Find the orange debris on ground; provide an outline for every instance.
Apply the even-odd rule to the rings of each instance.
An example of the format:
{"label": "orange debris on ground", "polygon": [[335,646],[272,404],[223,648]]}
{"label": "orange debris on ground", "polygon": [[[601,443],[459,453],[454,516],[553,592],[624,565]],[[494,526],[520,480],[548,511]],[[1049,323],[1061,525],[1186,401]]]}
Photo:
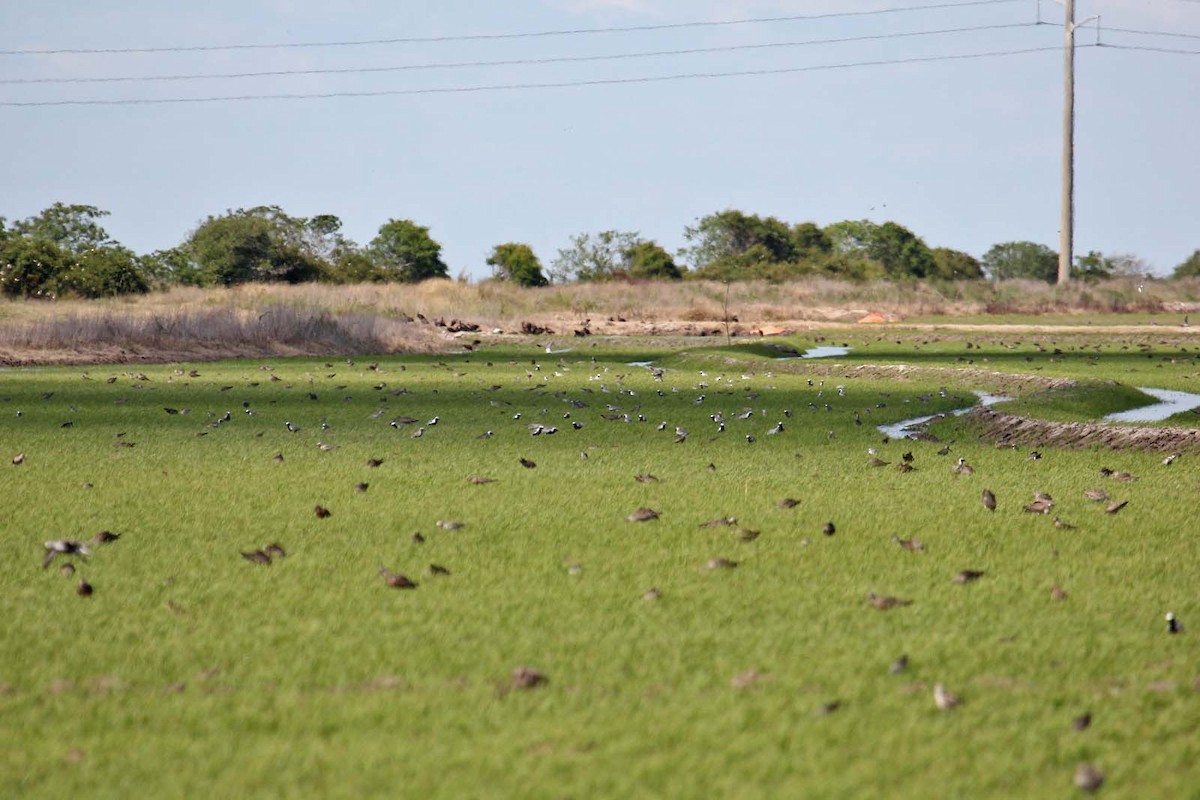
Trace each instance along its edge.
{"label": "orange debris on ground", "polygon": [[863,317],[858,320],[859,323],[877,324],[887,322],[886,318],[881,314],[876,312],[872,312]]}

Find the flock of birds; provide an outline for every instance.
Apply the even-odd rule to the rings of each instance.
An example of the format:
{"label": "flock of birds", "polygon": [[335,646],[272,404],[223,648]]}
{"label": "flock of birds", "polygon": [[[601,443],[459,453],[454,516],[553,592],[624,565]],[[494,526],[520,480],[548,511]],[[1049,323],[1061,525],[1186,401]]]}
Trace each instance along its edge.
{"label": "flock of birds", "polygon": [[[523,390],[531,393],[536,407],[552,399],[562,404],[561,421],[552,423],[548,404],[538,409],[519,409],[495,383],[471,392],[488,403],[499,420],[516,424],[482,431],[475,438],[487,439],[520,431],[532,438],[560,437],[560,431],[577,433],[594,424],[644,424],[682,447],[695,438],[686,426],[648,417],[654,399],[671,398],[675,413],[688,407],[678,399],[681,394],[706,412],[709,441],[725,434],[734,425],[745,426],[739,434],[747,444],[784,434],[797,415],[789,408],[770,415],[759,400],[773,385],[752,389],[749,376],[700,373],[688,386],[668,385],[665,369],[646,364],[655,388],[645,394],[626,383],[627,374],[592,363],[587,384],[578,391],[554,390],[552,381],[579,367],[561,359],[545,369],[535,358],[524,370]],[[390,387],[385,379],[374,385],[379,407],[368,418],[417,440],[441,430],[442,416],[389,415],[384,408],[390,399],[416,394],[411,389]],[[807,413],[817,420],[836,411],[851,414],[854,427],[861,428],[874,410],[886,407],[892,396],[883,392],[873,408],[848,409],[846,385],[826,386],[823,380],[810,379]],[[121,536],[102,530],[89,540],[59,539],[44,542],[43,569],[61,559],[60,572],[73,577],[75,560],[91,558],[95,548],[115,543]],[[336,436],[328,416],[312,422],[282,420],[283,429],[294,436],[311,427],[322,431],[316,446],[322,452],[336,452],[338,445],[323,440]],[[239,551],[242,559],[266,568],[289,557],[281,543]],[[529,666],[516,669],[506,688],[529,689],[547,685],[549,678]],[[421,585],[410,576],[380,564],[378,577],[388,589],[415,590]],[[913,599],[871,592],[866,593],[866,605],[882,612],[911,606]],[[730,527],[739,541],[754,541],[761,533],[738,525],[736,517],[726,516],[701,523],[701,527]],[[1117,500],[1099,486],[1085,491],[1087,500],[1106,504],[1103,511],[1114,515],[1129,505],[1129,499]],[[935,708],[946,712],[962,704],[963,698],[938,681],[932,689]],[[1093,791],[1103,783],[1103,773],[1088,763],[1076,770],[1075,783],[1082,789]],[[1049,515],[1057,505],[1051,495],[1038,491],[1028,503],[1019,503],[1027,514]],[[207,413],[198,437],[231,424],[238,416],[230,410]],[[662,517],[660,511],[640,506],[626,517],[630,523],[650,523]],[[985,511],[995,513],[1004,506],[993,490],[983,487],[980,496]],[[985,571],[967,568],[953,576],[953,583],[966,585],[984,578]],[[977,470],[960,456],[947,469],[955,476],[973,476]],[[918,539],[892,536],[890,541],[907,550],[922,553],[926,546]],[[868,469],[892,466],[875,446],[868,449]],[[712,558],[704,566],[710,570],[732,570],[740,565],[734,559]],[[909,449],[894,464],[899,472],[914,472],[916,457]],[[1128,473],[1106,469],[1100,475],[1116,483],[1131,484],[1137,478]],[[463,378],[462,366],[439,362],[430,366]],[[449,568],[431,563],[426,573],[433,578],[451,575]],[[94,586],[80,578],[75,589],[83,597],[93,596]],[[1174,635],[1184,629],[1172,613],[1167,614],[1167,631]],[[437,520],[437,528],[456,531],[465,524],[454,520]],[[1056,584],[1049,589],[1052,601],[1066,601],[1067,592]],[[255,417],[261,410],[249,401],[242,402],[242,416]],[[328,519],[334,512],[319,503],[312,509],[317,518]],[[143,372],[128,375],[136,387],[152,381]],[[823,524],[820,533],[830,538],[838,533],[834,521]],[[468,477],[470,484],[481,485],[494,482],[495,478],[477,475]],[[664,596],[658,588],[650,588],[641,595],[649,602]],[[633,477],[640,483],[658,482],[655,475],[641,472]],[[189,415],[191,408],[163,407],[168,415]],[[893,674],[907,669],[907,655],[892,664]],[[778,508],[793,508],[800,503],[793,497],[779,500]],[[525,470],[538,468],[534,460],[522,456],[518,462]],[[176,371],[175,377],[200,378],[198,370]],[[386,459],[377,456],[366,461],[367,468],[379,468]],[[1054,515],[1054,526],[1063,530],[1075,527]],[[16,468],[27,462],[25,452],[11,459]],[[951,456],[950,444],[936,450],[937,456]],[[1176,452],[1162,462],[1168,467],[1181,456]],[[386,370],[372,363],[367,370],[383,375]],[[684,422],[694,427],[698,414],[692,412]],[[356,492],[367,492],[370,483],[357,483]],[[425,542],[420,532],[411,536],[414,544]],[[279,451],[272,459],[282,465],[285,456]],[[930,402],[932,395],[919,395],[916,402]],[[320,398],[314,389],[307,394],[313,402]],[[1030,460],[1041,459],[1041,452],[1031,451]],[[310,389],[318,378],[308,375]],[[270,381],[281,381],[272,371]],[[579,456],[588,459],[588,447]],[[339,401],[352,402],[348,394]]]}

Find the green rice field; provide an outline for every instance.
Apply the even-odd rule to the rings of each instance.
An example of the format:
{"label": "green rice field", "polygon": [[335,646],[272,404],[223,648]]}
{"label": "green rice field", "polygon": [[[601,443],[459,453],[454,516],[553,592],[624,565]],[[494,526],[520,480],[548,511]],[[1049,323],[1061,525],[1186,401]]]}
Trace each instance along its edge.
{"label": "green rice field", "polygon": [[[1057,798],[1080,794],[1072,779],[1080,763],[1103,773],[1102,797],[1200,798],[1200,537],[1196,537],[1200,454],[1097,449],[996,448],[957,416],[935,422],[924,440],[885,439],[876,426],[972,406],[978,390],[1015,396],[1008,406],[1047,420],[1089,419],[1151,402],[1136,386],[1191,391],[1200,373],[1200,344],[1107,334],[1014,336],[865,332],[788,339],[793,348],[846,343],[851,353],[831,361],[788,358],[772,345],[569,343],[548,354],[544,345],[488,345],[460,354],[0,370],[0,566],[0,797],[780,798],[784,797]],[[1072,379],[1066,391],[1013,381],[1023,376]],[[47,552],[46,542],[82,543],[89,554]],[[1053,498],[1045,513],[1026,510],[1040,492]],[[919,366],[909,371],[858,370],[861,364]],[[1190,410],[1164,423],[1195,428]],[[937,683],[960,702],[935,703]]]}

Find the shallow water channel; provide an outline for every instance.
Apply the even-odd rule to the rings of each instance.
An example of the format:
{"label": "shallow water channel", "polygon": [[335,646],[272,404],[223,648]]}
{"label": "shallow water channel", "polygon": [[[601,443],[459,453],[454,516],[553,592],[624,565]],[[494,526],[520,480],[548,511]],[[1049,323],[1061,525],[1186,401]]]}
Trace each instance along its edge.
{"label": "shallow water channel", "polygon": [[1139,391],[1156,398],[1160,402],[1125,411],[1112,413],[1104,417],[1104,421],[1119,422],[1155,422],[1164,420],[1175,414],[1200,407],[1200,395],[1180,391],[1138,387]]}
{"label": "shallow water channel", "polygon": [[951,411],[921,416],[892,423],[877,426],[878,430],[893,439],[902,439],[907,438],[914,428],[936,418],[950,414],[957,416],[965,414],[977,405],[990,406],[1013,398],[1005,396],[994,395],[979,391],[974,391],[978,398],[978,403]]}

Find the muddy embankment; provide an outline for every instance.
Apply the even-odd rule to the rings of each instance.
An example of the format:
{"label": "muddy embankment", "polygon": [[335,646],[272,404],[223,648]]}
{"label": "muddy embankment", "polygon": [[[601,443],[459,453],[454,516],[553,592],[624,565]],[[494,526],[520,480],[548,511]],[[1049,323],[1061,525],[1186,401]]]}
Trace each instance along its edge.
{"label": "muddy embankment", "polygon": [[1085,449],[1093,447],[1165,452],[1177,452],[1200,449],[1200,429],[1177,427],[1137,427],[1096,422],[1049,422],[1004,413],[993,408],[981,406],[973,409],[962,418],[969,429],[982,439],[1000,446],[1020,445]]}

